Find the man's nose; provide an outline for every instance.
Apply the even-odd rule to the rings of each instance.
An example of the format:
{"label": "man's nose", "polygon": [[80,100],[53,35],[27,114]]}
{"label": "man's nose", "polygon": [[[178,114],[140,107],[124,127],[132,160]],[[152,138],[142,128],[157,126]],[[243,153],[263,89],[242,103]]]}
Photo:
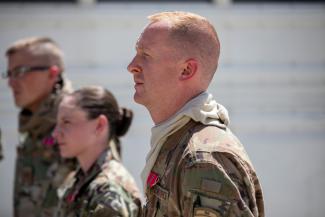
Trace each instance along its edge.
{"label": "man's nose", "polygon": [[139,65],[138,65],[136,61],[136,57],[135,56],[129,64],[127,68],[130,73],[136,73],[141,71],[141,69]]}

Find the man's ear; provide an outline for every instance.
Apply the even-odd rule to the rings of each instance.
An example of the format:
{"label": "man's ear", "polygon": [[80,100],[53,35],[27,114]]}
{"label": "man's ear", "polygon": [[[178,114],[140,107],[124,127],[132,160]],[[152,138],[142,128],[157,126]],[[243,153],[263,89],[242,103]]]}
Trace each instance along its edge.
{"label": "man's ear", "polygon": [[198,66],[198,64],[197,60],[193,59],[188,59],[188,61],[187,59],[183,65],[182,71],[180,76],[179,79],[182,80],[187,80],[191,78],[196,74]]}
{"label": "man's ear", "polygon": [[52,78],[57,78],[60,72],[60,70],[58,66],[54,65],[49,68],[50,76]]}

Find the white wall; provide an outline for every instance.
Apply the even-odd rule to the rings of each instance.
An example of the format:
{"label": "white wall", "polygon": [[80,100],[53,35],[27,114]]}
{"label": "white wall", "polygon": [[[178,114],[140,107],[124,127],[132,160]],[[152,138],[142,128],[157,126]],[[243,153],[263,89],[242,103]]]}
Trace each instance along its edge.
{"label": "white wall", "polygon": [[[215,25],[222,43],[222,54],[219,68],[210,89],[220,103],[224,104],[230,112],[231,126],[246,147],[260,177],[264,190],[267,216],[276,217],[324,217],[325,169],[324,147],[325,140],[325,5],[231,5],[226,8],[208,4],[96,4],[89,7],[68,4],[54,5],[24,5],[0,4],[0,54],[4,53],[9,44],[20,38],[35,35],[47,35],[58,41],[66,54],[67,74],[76,88],[89,84],[100,84],[113,91],[122,106],[132,108],[135,112],[135,119],[130,131],[123,140],[123,161],[135,177],[140,187],[139,175],[144,163],[145,155],[149,149],[149,134],[152,123],[146,110],[133,102],[133,79],[125,68],[134,54],[134,44],[146,21],[146,16],[155,12],[165,10],[184,10],[198,13],[210,19]],[[5,80],[0,80],[0,126],[3,132],[3,137],[5,159],[0,164],[0,217],[12,216],[12,187],[15,152],[17,120],[15,108]],[[6,60],[4,56],[0,60],[1,69],[6,70]]]}

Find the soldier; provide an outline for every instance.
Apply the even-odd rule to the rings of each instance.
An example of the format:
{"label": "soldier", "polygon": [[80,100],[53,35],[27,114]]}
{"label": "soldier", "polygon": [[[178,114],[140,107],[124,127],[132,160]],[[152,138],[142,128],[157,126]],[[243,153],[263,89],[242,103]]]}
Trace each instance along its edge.
{"label": "soldier", "polygon": [[227,126],[229,122],[227,110],[213,99],[212,95],[206,91],[217,68],[220,48],[216,31],[206,18],[188,12],[163,12],[149,16],[150,22],[143,31],[136,44],[136,54],[128,67],[134,78],[135,86],[134,100],[147,108],[155,124],[152,130],[151,149],[146,158],[146,164],[142,174],[146,196],[146,204],[143,211],[145,217],[182,216],[236,217],[240,216],[251,217],[259,217],[264,216],[264,210],[263,199],[260,185],[252,165],[242,145]]}
{"label": "soldier", "polygon": [[20,108],[19,119],[19,125],[20,141],[17,150],[14,192],[14,217],[34,217],[53,216],[54,209],[57,205],[58,199],[56,195],[56,191],[58,187],[63,181],[65,177],[73,168],[73,162],[62,162],[56,145],[51,135],[53,129],[55,125],[56,115],[57,101],[63,94],[71,89],[68,80],[64,78],[62,73],[64,69],[63,58],[63,54],[59,47],[52,39],[44,37],[34,37],[20,40],[11,45],[6,52],[8,60],[8,70],[3,76],[8,78],[8,84],[11,88],[16,106]]}
{"label": "soldier", "polygon": [[119,137],[124,135],[127,131],[131,123],[132,117],[132,111],[124,108],[119,110],[117,102],[113,95],[107,90],[101,87],[85,87],[70,94],[64,97],[59,106],[57,122],[53,135],[58,142],[61,156],[65,158],[76,157],[80,166],[76,171],[71,173],[63,185],[59,188],[58,193],[60,200],[56,216],[63,217],[100,217],[118,216],[125,217],[135,217],[140,215],[141,204],[139,191],[132,177],[119,160],[119,155],[113,152],[110,147],[119,143]]}

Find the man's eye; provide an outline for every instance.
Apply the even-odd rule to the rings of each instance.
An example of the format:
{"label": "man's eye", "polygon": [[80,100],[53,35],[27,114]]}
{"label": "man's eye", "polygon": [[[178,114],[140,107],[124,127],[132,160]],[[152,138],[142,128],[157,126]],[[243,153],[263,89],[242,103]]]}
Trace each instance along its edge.
{"label": "man's eye", "polygon": [[145,60],[147,60],[150,56],[150,55],[146,53],[142,53],[141,57]]}
{"label": "man's eye", "polygon": [[14,69],[11,71],[11,76],[17,77],[21,76],[28,71],[26,67],[18,67]]}
{"label": "man's eye", "polygon": [[18,73],[16,72],[24,72],[25,71],[25,67],[24,66],[20,66],[15,68],[11,71]]}

